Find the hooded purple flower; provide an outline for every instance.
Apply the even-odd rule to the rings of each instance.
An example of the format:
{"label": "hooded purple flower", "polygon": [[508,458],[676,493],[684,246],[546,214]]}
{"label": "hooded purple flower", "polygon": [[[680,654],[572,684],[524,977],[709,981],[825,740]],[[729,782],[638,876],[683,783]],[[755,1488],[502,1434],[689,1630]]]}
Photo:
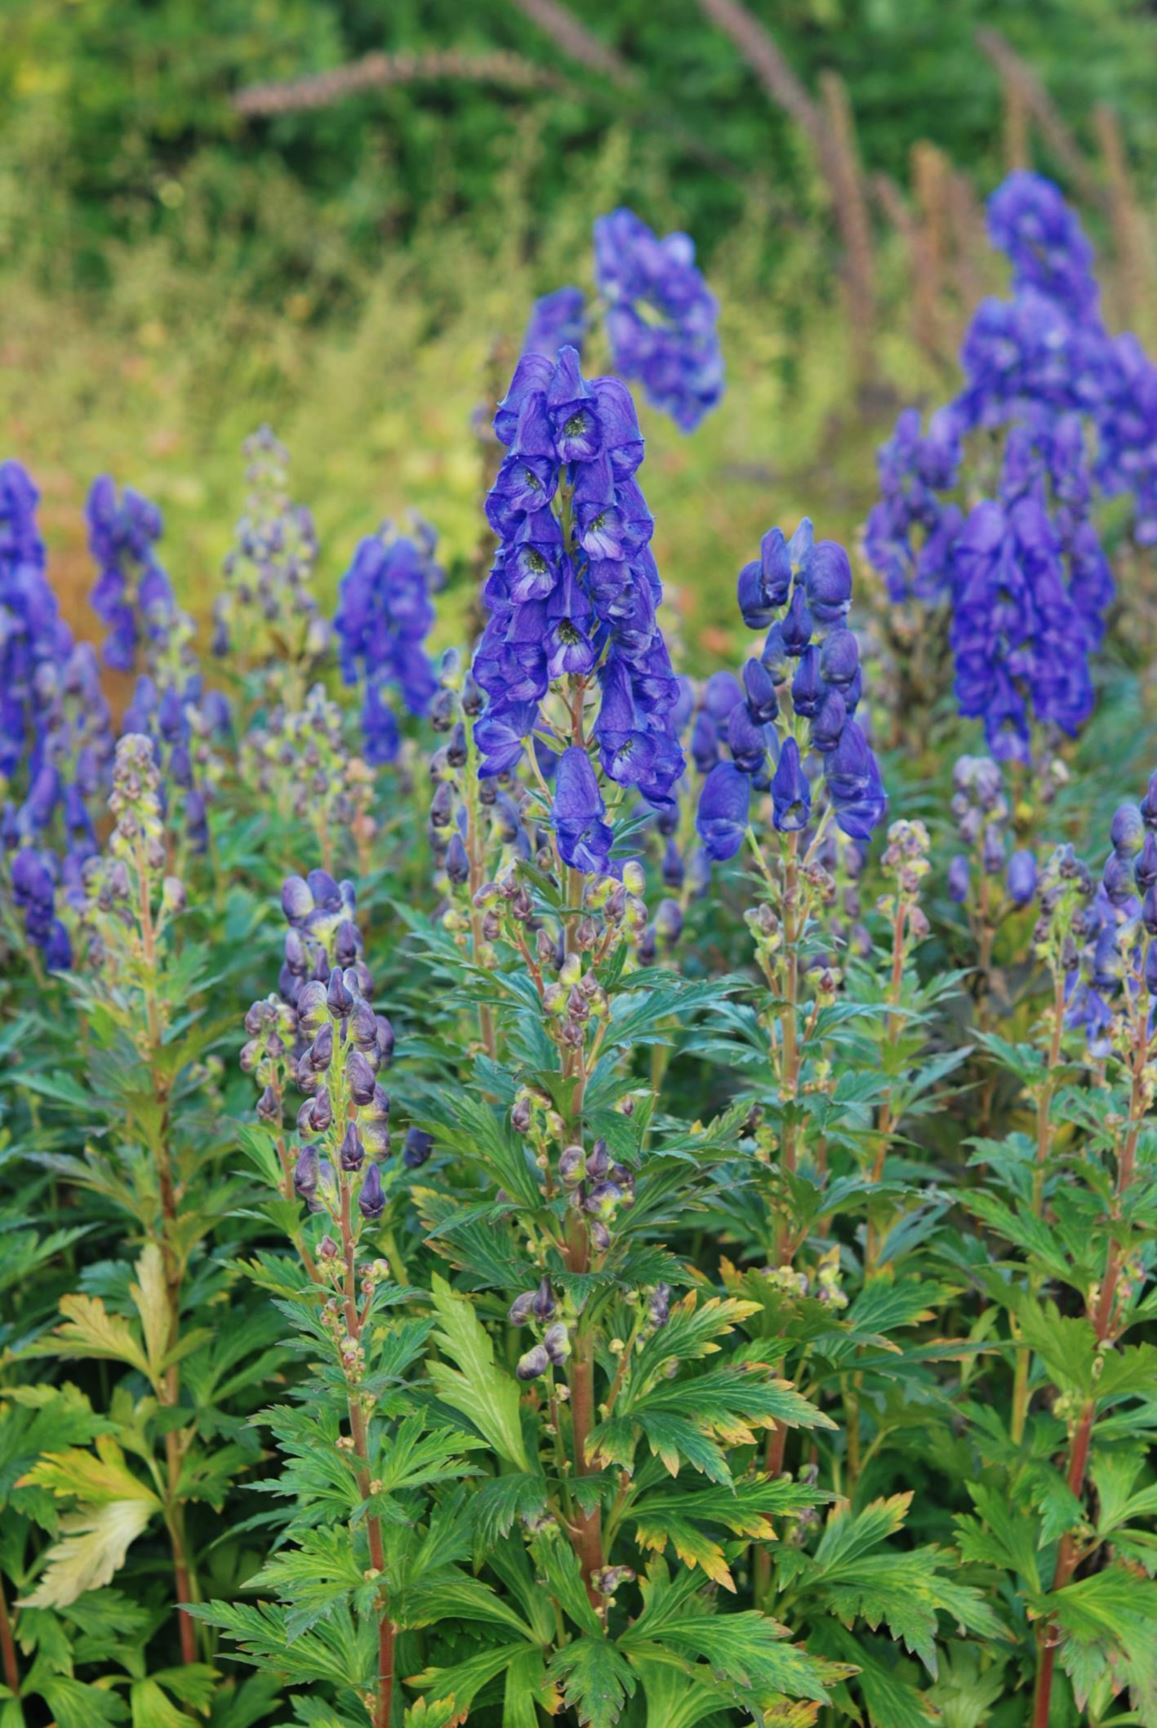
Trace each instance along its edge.
{"label": "hooded purple flower", "polygon": [[723,389],[723,365],[717,330],[717,304],[695,263],[695,246],[687,235],[676,232],[661,239],[632,211],[622,208],[595,221],[595,277],[607,304],[606,323],[616,370],[625,378],[641,380],[649,401],[669,415],[683,431],[690,431],[719,400]]}
{"label": "hooded purple flower", "polygon": [[709,857],[715,862],[723,862],[734,856],[742,846],[748,825],[751,790],[750,778],[731,762],[718,762],[707,775],[701,793],[696,819],[697,832]]}
{"label": "hooded purple flower", "polygon": [[333,624],[338,636],[343,677],[348,684],[365,683],[362,722],[368,760],[377,763],[395,759],[400,739],[397,723],[384,697],[388,686],[398,690],[409,713],[425,714],[438,685],[423,644],[435,620],[430,595],[443,585],[443,573],[435,560],[436,537],[433,530],[416,518],[413,536],[400,535],[391,523],[385,523],[376,536],[363,538],[340,585],[338,610]]}
{"label": "hooded purple flower", "polygon": [[551,816],[557,837],[560,854],[566,864],[587,874],[604,874],[610,869],[610,851],[614,832],[604,820],[605,806],[594,769],[585,751],[571,746],[560,755],[557,766]]}

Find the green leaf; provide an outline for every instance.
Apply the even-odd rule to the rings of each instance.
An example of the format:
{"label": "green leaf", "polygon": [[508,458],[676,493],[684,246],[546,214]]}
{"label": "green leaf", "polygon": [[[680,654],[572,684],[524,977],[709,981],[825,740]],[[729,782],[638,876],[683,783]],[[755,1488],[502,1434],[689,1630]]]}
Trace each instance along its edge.
{"label": "green leaf", "polygon": [[576,1711],[580,1728],[615,1728],[627,1700],[636,1690],[636,1677],[615,1645],[602,1636],[584,1636],[567,1645],[555,1655],[549,1667],[549,1676],[561,1682],[565,1706]]}
{"label": "green leaf", "polygon": [[467,1299],[454,1293],[446,1282],[435,1273],[430,1296],[441,1323],[434,1336],[439,1348],[457,1364],[455,1369],[443,1362],[430,1363],[429,1374],[440,1399],[467,1417],[501,1457],[526,1473],[531,1469],[521,1428],[519,1387],[513,1377],[495,1365],[492,1342]]}

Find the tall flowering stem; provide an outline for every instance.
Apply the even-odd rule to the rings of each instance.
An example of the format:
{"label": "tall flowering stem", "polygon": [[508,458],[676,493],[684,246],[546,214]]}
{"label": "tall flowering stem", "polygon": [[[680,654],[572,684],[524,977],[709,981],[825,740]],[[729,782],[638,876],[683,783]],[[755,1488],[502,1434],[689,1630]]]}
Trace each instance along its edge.
{"label": "tall flowering stem", "polygon": [[[307,1247],[295,1229],[295,1242],[320,1305],[322,1326],[335,1352],[345,1384],[349,1433],[339,1443],[349,1454],[361,1503],[373,1508],[376,1444],[370,1432],[377,1402],[369,1381],[366,1331],[389,1267],[383,1259],[366,1257],[366,1236],[386,1211],[387,1195],[382,1173],[390,1148],[389,1099],[377,1076],[393,1055],[393,1033],[389,1021],[371,1007],[372,980],[364,962],[351,883],[338,884],[322,869],[305,878],[294,876],[285,881],[281,902],[289,924],[279,997],[254,1004],[245,1024],[250,1037],[241,1059],[262,1087],[257,1116],[274,1134],[286,1200],[293,1194],[327,1225],[321,1240]],[[378,1657],[375,1684],[365,1704],[374,1728],[389,1728],[394,1696],[396,1626],[390,1611],[382,1517],[370,1508],[364,1520],[370,1567],[367,1580],[378,1583],[375,1605]],[[305,1097],[297,1116],[296,1156],[286,1148],[283,1117],[286,1076],[289,1071]]]}
{"label": "tall flowering stem", "polygon": [[[174,1354],[180,1336],[182,1291],[188,1252],[172,1144],[171,1103],[173,1072],[167,1045],[174,1011],[164,979],[163,949],[171,922],[185,909],[183,884],[167,875],[159,775],[151,742],[140,734],[128,734],[117,745],[110,810],[116,822],[105,854],[91,862],[86,873],[87,900],[83,916],[89,961],[134,1041],[151,1090],[152,1108],[140,1114],[157,1186],[157,1209],[148,1232],[160,1251],[168,1313],[166,1355]],[[190,1433],[172,1424],[165,1429],[166,1487],[165,1514],[172,1545],[177,1602],[192,1602],[196,1593],[187,1548],[181,1478]],[[180,1370],[176,1361],[169,1362],[159,1387],[162,1405],[174,1410],[180,1401]],[[187,1613],[180,1613],[181,1650],[186,1663],[197,1660],[195,1628]]]}

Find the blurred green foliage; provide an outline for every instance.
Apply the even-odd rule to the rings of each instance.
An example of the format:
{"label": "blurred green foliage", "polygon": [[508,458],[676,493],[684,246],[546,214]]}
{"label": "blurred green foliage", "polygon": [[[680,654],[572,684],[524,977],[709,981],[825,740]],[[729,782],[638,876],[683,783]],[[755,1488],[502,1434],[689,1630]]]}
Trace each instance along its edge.
{"label": "blurred green foliage", "polygon": [[[635,145],[620,197],[690,229],[710,253],[744,215],[752,185],[797,219],[810,213],[814,195],[792,125],[770,103],[737,49],[691,0],[571,0],[572,13],[636,71],[640,93],[625,97],[603,78],[573,63],[508,0],[155,0],[5,0],[0,38],[0,231],[7,249],[32,256],[56,283],[106,284],[117,257],[110,245],[162,234],[196,266],[211,239],[258,293],[305,277],[330,309],[340,304],[356,266],[374,267],[383,244],[409,238],[434,215],[469,225],[478,241],[494,233],[503,177],[534,136],[533,206],[536,223],[583,195],[613,126],[626,125]],[[1089,114],[1100,99],[1115,104],[1144,177],[1157,162],[1157,115],[1152,104],[1153,14],[1145,0],[750,0],[809,91],[825,66],[841,72],[852,91],[865,165],[904,180],[910,145],[929,137],[987,187],[1000,173],[1000,95],[998,77],[973,43],[977,25],[997,25],[1032,62],[1079,136],[1089,140]],[[230,95],[247,84],[328,70],[373,50],[510,50],[565,77],[565,91],[502,91],[491,84],[444,78],[367,93],[323,110],[245,122],[230,109]]]}

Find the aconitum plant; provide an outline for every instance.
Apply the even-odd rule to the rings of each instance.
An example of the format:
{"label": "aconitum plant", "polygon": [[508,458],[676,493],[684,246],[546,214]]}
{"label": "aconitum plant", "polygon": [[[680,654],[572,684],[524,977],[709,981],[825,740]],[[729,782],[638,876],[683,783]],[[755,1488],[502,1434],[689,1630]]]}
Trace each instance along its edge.
{"label": "aconitum plant", "polygon": [[[942,1723],[960,1728],[1157,1728],[1152,1473],[1157,781],[1111,816],[1090,761],[1121,758],[1142,730],[1126,679],[1108,679],[1091,713],[1089,661],[1120,566],[1096,535],[1104,416],[1086,401],[1099,310],[1086,249],[1066,207],[1026,181],[992,208],[1015,269],[1013,312],[985,313],[970,351],[973,406],[902,422],[886,458],[894,515],[874,522],[891,574],[950,618],[959,700],[991,729],[988,754],[956,729],[948,671],[920,638],[938,703],[926,727],[896,726],[878,762],[879,717],[910,672],[861,622],[842,546],[771,528],[737,581],[751,652],[719,657],[666,631],[633,384],[688,422],[705,407],[714,315],[688,251],[617,215],[600,225],[608,320],[566,290],[539,307],[496,420],[479,520],[492,571],[435,617],[441,572],[422,524],[362,541],[327,625],[311,524],[288,500],[285,454],[267,434],[251,446],[253,495],[216,614],[233,638],[215,673],[237,702],[233,729],[196,656],[212,595],[188,617],[179,562],[161,603],[157,514],[99,487],[103,584],[112,632],[139,672],[129,701],[62,621],[25,471],[0,468],[0,1011],[0,1715],[6,1728],[48,1723],[233,1728],[722,1728]],[[1121,426],[1120,461],[1140,454],[1144,404]],[[590,360],[619,331],[607,376]]]}
{"label": "aconitum plant", "polygon": [[[540,354],[523,356],[496,416],[495,431],[508,452],[485,504],[500,545],[484,592],[489,617],[473,663],[474,678],[489,700],[475,731],[486,775],[500,775],[518,767],[532,733],[542,730],[549,755],[595,743],[606,779],[658,806],[668,801],[684,763],[671,718],[679,691],[656,615],[662,591],[649,544],[654,525],[635,477],[644,449],[631,396],[616,378],[583,379],[576,351],[566,348],[553,363]],[[568,769],[552,803],[569,836],[587,828],[597,836],[597,801],[582,770]]]}
{"label": "aconitum plant", "polygon": [[363,691],[362,726],[366,758],[375,765],[395,760],[402,740],[397,721],[387,702],[387,692],[396,690],[409,714],[425,714],[437,688],[432,667],[423,645],[434,621],[433,595],[444,585],[444,573],[435,561],[437,537],[429,525],[415,518],[412,535],[399,534],[392,523],[384,524],[376,536],[363,538],[341,583],[335,625],[343,676],[348,684],[360,684]]}
{"label": "aconitum plant", "polygon": [[[961,354],[965,382],[955,400],[935,414],[924,432],[917,412],[908,409],[878,457],[882,496],[868,517],[864,546],[895,604],[913,595],[925,602],[947,601],[958,707],[962,717],[982,720],[989,752],[1000,759],[1031,760],[1041,733],[1073,736],[1086,724],[1093,708],[1092,658],[1100,644],[1115,588],[1093,514],[1099,491],[1123,490],[1120,463],[1113,473],[1116,411],[1109,407],[1114,349],[1101,321],[1092,250],[1074,213],[1050,183],[1033,174],[1013,174],[989,202],[989,235],[1013,263],[1012,300],[986,299],[974,315]],[[1004,441],[999,477],[990,470],[992,438]],[[1145,507],[1138,501],[1138,532],[1143,532]]]}

